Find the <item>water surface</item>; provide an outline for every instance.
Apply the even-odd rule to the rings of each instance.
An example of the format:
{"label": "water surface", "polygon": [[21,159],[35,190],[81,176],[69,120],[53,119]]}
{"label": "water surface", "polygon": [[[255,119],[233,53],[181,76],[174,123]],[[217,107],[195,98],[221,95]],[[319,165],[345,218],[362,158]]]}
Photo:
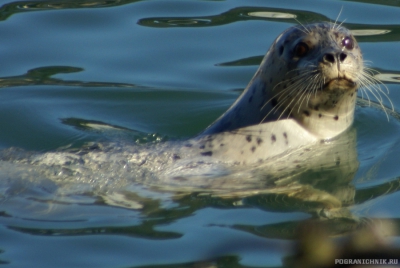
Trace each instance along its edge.
{"label": "water surface", "polygon": [[[63,147],[77,149],[90,142],[118,142],[124,144],[151,144],[165,141],[184,140],[197,134],[229,107],[247,85],[273,40],[285,29],[300,22],[335,21],[342,8],[338,22],[355,32],[369,66],[383,73],[395,111],[387,117],[378,105],[359,101],[353,130],[358,164],[351,177],[328,174],[322,179],[319,172],[312,172],[301,177],[304,183],[326,192],[342,191],[354,195],[346,206],[352,216],[367,219],[390,219],[398,226],[400,196],[398,192],[400,169],[398,163],[400,148],[399,137],[400,86],[397,82],[399,73],[400,8],[391,1],[287,1],[33,1],[3,2],[0,8],[0,53],[2,61],[0,69],[0,148],[16,147],[25,152],[51,152]],[[221,197],[199,192],[156,191],[140,184],[128,183],[130,174],[111,170],[101,178],[91,181],[86,178],[84,187],[79,178],[73,178],[68,188],[61,188],[53,181],[39,175],[27,181],[22,173],[3,162],[0,187],[0,263],[10,267],[163,267],[191,267],[196,263],[210,261],[221,267],[281,267],[283,258],[291,253],[296,225],[315,216],[308,208],[321,205],[289,198],[284,195],[267,193],[254,195]],[[339,218],[330,230],[334,235],[349,232]],[[389,100],[383,98],[385,106],[390,108]],[[398,245],[398,236],[390,238]]]}

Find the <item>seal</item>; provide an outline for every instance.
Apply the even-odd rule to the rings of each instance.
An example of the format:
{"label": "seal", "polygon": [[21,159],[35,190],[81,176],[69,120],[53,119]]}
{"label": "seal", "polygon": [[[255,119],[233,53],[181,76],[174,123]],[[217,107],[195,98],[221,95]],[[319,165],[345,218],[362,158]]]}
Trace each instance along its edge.
{"label": "seal", "polygon": [[362,53],[354,37],[348,29],[334,23],[322,22],[301,26],[295,26],[288,29],[278,36],[266,54],[254,76],[242,94],[228,110],[202,133],[197,140],[201,155],[218,156],[222,159],[228,159],[240,162],[255,162],[281,154],[289,150],[322,140],[329,140],[339,135],[353,124],[358,87],[376,83],[364,69]]}
{"label": "seal", "polygon": [[[315,167],[341,167],[347,163],[356,163],[348,167],[346,172],[352,174],[357,165],[353,139],[332,140],[351,126],[354,116],[357,90],[375,82],[364,70],[362,54],[356,40],[348,29],[334,23],[321,22],[302,26],[291,27],[278,36],[266,54],[254,76],[242,94],[224,114],[197,136],[185,141],[171,141],[154,145],[143,146],[115,145],[97,145],[95,150],[92,146],[79,149],[79,153],[63,151],[27,156],[23,163],[32,163],[38,167],[42,166],[45,173],[49,173],[46,167],[57,168],[64,171],[59,173],[70,177],[64,170],[71,170],[73,177],[86,178],[96,177],[98,173],[97,168],[115,165],[112,169],[121,172],[120,163],[128,163],[123,169],[132,166],[127,177],[135,176],[135,181],[155,180],[158,186],[160,179],[165,182],[178,181],[181,186],[184,179],[191,188],[197,177],[199,184],[205,186],[205,179],[231,175],[236,164],[249,166],[240,170],[248,169],[251,174],[253,164],[265,164],[279,166],[274,174],[282,175],[282,169],[309,170]],[[21,162],[19,154],[11,150],[3,153],[2,159],[9,161],[16,157],[15,162]]]}
{"label": "seal", "polygon": [[[169,191],[177,195],[191,193],[208,193],[223,198],[246,198],[247,205],[254,201],[257,207],[265,203],[268,210],[268,194],[273,194],[273,198],[287,204],[288,198],[300,204],[298,209],[326,218],[343,217],[352,218],[345,206],[352,204],[356,189],[350,184],[358,168],[355,128],[348,130],[353,121],[357,91],[377,82],[364,68],[360,49],[351,32],[340,25],[329,23],[315,23],[304,26],[295,26],[285,31],[274,41],[253,78],[238,100],[219,118],[198,136],[185,141],[169,141],[160,143],[130,144],[123,141],[87,144],[79,148],[64,148],[55,152],[36,153],[12,148],[0,151],[0,188],[7,189],[7,194],[21,193],[21,189],[15,190],[13,184],[27,186],[28,199],[32,200],[32,193],[47,193],[63,202],[70,196],[85,194],[85,201],[88,196],[101,197],[104,202],[112,205],[139,209],[145,207],[148,198],[160,191]],[[86,127],[94,128],[97,124],[102,131],[112,131],[116,127],[87,121]],[[369,88],[379,94],[379,84]],[[155,192],[147,191],[155,188]]]}

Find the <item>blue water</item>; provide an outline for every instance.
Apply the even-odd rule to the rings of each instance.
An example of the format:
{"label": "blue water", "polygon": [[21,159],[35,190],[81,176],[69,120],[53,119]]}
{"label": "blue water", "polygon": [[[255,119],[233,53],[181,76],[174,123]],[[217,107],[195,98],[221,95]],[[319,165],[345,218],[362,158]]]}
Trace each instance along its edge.
{"label": "blue water", "polygon": [[[0,9],[0,123],[0,149],[15,147],[26,151],[47,152],[63,147],[79,148],[88,142],[121,140],[139,144],[190,138],[206,127],[231,105],[248,83],[273,40],[284,30],[298,22],[291,18],[256,17],[253,12],[271,12],[295,15],[300,22],[335,21],[342,8],[338,21],[351,30],[387,30],[382,34],[369,34],[356,37],[369,66],[387,75],[386,82],[395,111],[389,114],[389,122],[383,110],[373,105],[369,107],[360,101],[356,113],[357,148],[359,167],[350,184],[356,188],[355,202],[349,208],[354,215],[364,218],[390,219],[398,225],[400,196],[398,189],[400,144],[399,139],[400,85],[387,77],[399,77],[400,71],[400,5],[390,1],[324,1],[316,0],[294,1],[117,1],[73,0],[67,1],[38,1],[2,2]],[[78,189],[54,200],[52,194],[58,186],[39,178],[29,181],[3,178],[0,189],[0,264],[6,267],[151,267],[165,265],[185,267],[208,261],[222,267],[281,267],[283,258],[292,252],[294,228],[288,228],[312,217],[289,201],[267,196],[249,197],[243,200],[218,198],[196,193],[153,192],[136,185],[125,192],[134,202],[128,206],[111,204],[95,194]],[[119,128],[111,131],[84,127],[88,121]],[[390,238],[399,245],[398,235]],[[324,182],[321,187],[330,189],[331,185]],[[390,108],[389,100],[384,99],[385,106]],[[92,181],[94,188],[101,183]]]}

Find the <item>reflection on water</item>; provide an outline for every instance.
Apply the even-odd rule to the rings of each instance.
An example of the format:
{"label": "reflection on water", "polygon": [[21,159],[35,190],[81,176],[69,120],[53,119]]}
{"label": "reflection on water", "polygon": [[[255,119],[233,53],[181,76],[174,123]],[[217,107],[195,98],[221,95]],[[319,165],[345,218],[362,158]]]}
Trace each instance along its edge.
{"label": "reflection on water", "polygon": [[[183,146],[179,143],[159,143],[164,139],[160,136],[148,135],[115,125],[109,125],[100,121],[75,118],[63,118],[61,122],[83,131],[104,131],[126,132],[140,144],[146,143],[143,148],[126,144],[90,144],[83,148],[68,149],[42,154],[27,152],[12,148],[2,152],[2,189],[1,196],[5,205],[15,198],[28,197],[42,205],[50,201],[47,217],[51,217],[51,210],[57,211],[57,203],[81,203],[75,197],[84,194],[89,197],[89,203],[101,203],[113,206],[139,210],[141,214],[164,219],[163,213],[175,213],[176,208],[191,207],[189,214],[202,207],[218,204],[224,207],[257,207],[267,211],[292,212],[299,211],[309,213],[314,217],[332,221],[335,226],[339,226],[337,231],[330,230],[336,234],[348,232],[359,226],[360,221],[348,208],[355,204],[360,204],[375,198],[395,192],[400,189],[400,178],[394,178],[390,181],[365,189],[357,189],[351,184],[358,167],[356,144],[356,134],[354,129],[325,145],[296,152],[282,158],[248,167],[238,166],[218,167],[219,163],[214,163],[201,159],[189,162],[185,159],[192,157],[190,151],[182,151]],[[55,66],[32,69],[23,75],[0,78],[0,87],[9,87],[31,85],[56,85],[89,87],[133,87],[133,84],[71,81],[53,78],[56,74],[79,72],[82,68]],[[276,225],[256,229],[258,233],[271,238],[286,238],[287,231],[283,237],[278,234],[287,228],[287,221]],[[221,66],[233,66],[258,65],[259,57],[221,64]],[[399,82],[398,74],[383,73],[376,76],[382,81]],[[143,235],[149,227],[140,225],[133,228],[122,228],[123,232],[139,234]],[[32,233],[44,231],[23,227],[11,227],[15,230]],[[357,105],[381,108],[378,104],[360,100]],[[81,231],[74,229],[73,234],[99,232],[92,228],[85,228]],[[173,237],[173,235],[156,232],[152,229],[150,236],[161,237]],[[172,210],[162,207],[171,200],[176,204]],[[106,229],[102,228],[104,233],[118,233],[119,228]],[[289,223],[293,232],[302,221]],[[68,235],[68,230],[57,230],[57,235]],[[400,118],[396,112],[388,111],[393,118]],[[155,201],[153,197],[161,198],[162,203]],[[170,193],[163,197],[160,197],[161,192]],[[10,179],[14,180],[12,188],[9,184]],[[177,152],[184,159],[176,158]],[[246,226],[245,230],[251,230],[252,226]],[[154,225],[166,222],[155,221]],[[183,216],[178,213],[175,217],[179,218]],[[279,232],[270,232],[276,228]],[[153,198],[146,197],[149,193]]]}
{"label": "reflection on water", "polygon": [[69,73],[80,72],[84,70],[82,68],[63,66],[50,66],[48,67],[43,67],[37,68],[30,70],[25,74],[16,76],[4,77],[0,77],[0,88],[11,87],[23,86],[36,85],[48,85],[69,86],[92,87],[136,87],[136,85],[130,84],[118,83],[96,82],[69,81],[64,80],[51,77],[58,74],[62,74]]}
{"label": "reflection on water", "polygon": [[61,1],[18,1],[5,4],[0,8],[0,21],[5,20],[9,17],[15,14],[23,12],[52,10],[67,9],[92,8],[100,8],[113,7],[127,4],[137,2],[140,0],[107,0],[103,1],[89,0],[81,0],[73,1],[63,0]]}
{"label": "reflection on water", "polygon": [[394,83],[400,83],[400,73],[380,73],[374,76],[381,81],[385,82]]}
{"label": "reflection on water", "polygon": [[[63,66],[50,66],[46,67],[41,67],[30,70],[25,74],[21,75],[5,77],[0,77],[0,88],[35,85],[50,85],[69,86],[92,87],[127,87],[125,88],[133,87],[138,88],[139,86],[134,84],[120,83],[96,82],[89,82],[65,80],[52,77],[58,74],[74,73],[83,71],[82,68]],[[258,66],[262,60],[263,56],[255,56],[218,64],[216,66]],[[400,83],[400,74],[396,73],[387,73],[384,71],[380,71],[382,72],[373,76],[382,82]],[[139,87],[145,89],[145,87],[141,86]]]}
{"label": "reflection on water", "polygon": [[270,18],[285,19],[293,19],[297,17],[296,15],[288,13],[278,12],[271,12],[263,11],[265,12],[259,11],[257,12],[249,12],[248,15],[250,16],[266,18]]}
{"label": "reflection on water", "polygon": [[238,7],[217,15],[200,17],[173,17],[145,18],[138,21],[139,25],[151,27],[205,27],[218,26],[240,21],[255,20],[264,19],[274,21],[274,20],[293,23],[295,17],[300,21],[306,22],[309,21],[330,21],[327,17],[317,13],[306,11],[295,10],[277,9],[261,7]]}
{"label": "reflection on water", "polygon": [[[11,148],[1,152],[1,196],[5,206],[25,197],[38,203],[46,211],[46,218],[51,218],[54,212],[57,216],[58,207],[71,203],[81,204],[80,195],[86,196],[84,203],[103,204],[137,210],[140,215],[160,220],[152,221],[151,225],[146,221],[134,227],[125,228],[101,227],[102,232],[112,234],[120,232],[155,237],[171,238],[179,234],[171,234],[155,231],[152,226],[163,224],[190,214],[202,208],[213,206],[219,206],[227,208],[256,207],[266,211],[277,212],[305,212],[316,218],[332,221],[336,228],[329,231],[333,234],[342,234],[354,230],[363,222],[347,208],[355,205],[400,190],[400,178],[394,178],[389,182],[365,189],[357,189],[351,184],[358,167],[355,130],[354,129],[327,143],[304,148],[279,158],[249,166],[223,165],[217,161],[208,160],[207,157],[193,158],[192,151],[179,142],[168,142],[134,146],[126,143],[99,144],[93,143],[78,149],[62,149],[58,152],[40,153],[28,152]],[[272,238],[287,238],[288,231],[281,232],[290,226],[292,234],[301,221],[297,222],[290,221],[257,228],[257,234]],[[45,230],[19,226],[11,229],[37,234],[48,235],[55,231],[59,235],[82,234],[91,234],[100,231],[95,228],[75,228],[71,231],[59,229]],[[101,129],[116,128],[97,122],[84,122],[77,119],[64,120],[65,124],[84,125],[86,129],[101,125]],[[248,226],[239,228],[251,231],[253,227]],[[172,200],[174,205],[168,205]],[[49,207],[45,209],[47,202]],[[151,231],[145,231],[150,227]]]}
{"label": "reflection on water", "polygon": [[[238,8],[235,8],[223,13],[214,16],[194,17],[157,17],[140,19],[138,22],[139,25],[150,27],[207,27],[218,26],[242,21],[253,20],[263,20],[285,22],[295,24],[299,22],[306,24],[310,22],[321,21],[332,21],[331,19],[320,14],[308,11],[285,9],[279,9],[259,7],[242,7]],[[358,42],[371,42],[394,41],[400,41],[400,26],[395,24],[391,25],[374,25],[374,29],[369,25],[346,23],[342,24],[352,31],[357,38]],[[341,23],[339,20],[337,23]]]}
{"label": "reflection on water", "polygon": [[[356,148],[356,135],[354,130],[321,147],[291,154],[287,157],[263,164],[246,168],[231,166],[228,173],[226,167],[209,169],[208,166],[218,164],[205,162],[203,158],[196,162],[189,162],[174,158],[176,145],[158,145],[154,149],[134,147],[129,150],[127,145],[109,146],[92,144],[84,148],[39,155],[14,149],[3,151],[2,160],[14,162],[16,166],[3,163],[3,178],[16,176],[15,181],[34,163],[36,170],[33,174],[48,178],[60,185],[56,192],[52,187],[49,194],[54,201],[60,199],[66,201],[65,196],[76,195],[77,184],[70,190],[71,183],[76,183],[75,178],[79,178],[80,194],[85,193],[100,199],[110,205],[141,209],[145,210],[146,206],[154,201],[133,193],[138,189],[133,187],[131,191],[121,191],[122,188],[131,187],[133,183],[140,183],[144,186],[164,191],[181,192],[184,196],[189,192],[196,193],[202,198],[209,196],[211,202],[221,202],[230,206],[255,206],[270,211],[303,211],[318,217],[336,220],[340,218],[357,221],[346,207],[364,202],[372,198],[394,192],[399,189],[398,178],[370,189],[356,190],[351,183],[358,168]],[[54,85],[104,87],[104,86],[131,87],[135,85],[112,83],[71,81],[53,78],[55,74],[79,72],[81,68],[54,66],[33,69],[20,76],[6,77],[0,78],[0,87],[8,87],[30,85]],[[75,118],[65,118],[60,121],[83,131],[107,131],[126,132],[140,144],[152,142],[157,144],[164,139],[160,136],[146,135],[128,129],[98,121]],[[398,81],[397,74],[378,74],[379,79],[389,81]],[[256,58],[249,63],[238,61],[224,65],[258,65]],[[3,193],[3,198],[10,198],[15,193],[9,189]],[[40,181],[30,186],[46,189]],[[32,181],[32,174],[27,173],[23,177],[27,180]],[[190,156],[190,152],[179,152],[181,156]],[[390,110],[390,115],[397,119],[398,114]],[[359,101],[360,106],[372,104]],[[292,167],[288,166],[289,162],[295,163]],[[184,179],[190,174],[191,179]],[[135,159],[129,163],[129,158]]]}
{"label": "reflection on water", "polygon": [[[298,151],[286,157],[248,166],[229,164],[192,157],[190,150],[183,148],[184,141],[167,141],[164,135],[141,132],[119,125],[120,121],[102,117],[90,112],[77,113],[65,111],[55,120],[61,129],[74,129],[82,136],[94,131],[108,138],[111,142],[90,142],[79,148],[64,147],[52,152],[31,152],[15,148],[1,151],[0,176],[0,236],[0,264],[7,263],[18,265],[18,261],[35,254],[38,243],[48,246],[40,259],[51,262],[51,247],[57,248],[61,253],[60,260],[73,260],[79,263],[76,252],[82,250],[85,259],[96,260],[103,266],[130,267],[157,263],[175,263],[174,267],[194,267],[198,260],[206,260],[203,264],[225,267],[243,267],[243,258],[250,256],[256,259],[267,254],[280,260],[297,236],[299,228],[303,225],[309,226],[310,218],[322,224],[328,237],[350,233],[372,222],[388,221],[396,228],[400,228],[397,215],[389,215],[384,220],[359,211],[359,206],[371,207],[374,203],[392,199],[397,202],[396,195],[400,188],[400,177],[391,173],[386,176],[377,175],[376,170],[394,156],[376,156],[375,152],[398,150],[394,134],[377,143],[381,133],[371,136],[371,132],[380,129],[397,132],[400,117],[398,113],[367,100],[358,100],[356,126],[339,138],[313,148]],[[155,8],[157,1],[88,1],[19,1],[5,4],[0,9],[0,20],[5,20],[14,14],[22,17],[24,12],[56,13],[63,9],[92,10],[132,4],[139,8],[149,4],[148,11],[139,15],[130,13],[127,21],[134,15],[135,38],[168,31],[174,34],[190,30],[210,31],[222,25],[251,21],[251,28],[258,20],[268,29],[268,22],[294,24],[320,20],[326,21],[333,20],[317,10],[308,11],[280,8],[235,6],[228,1],[222,1],[226,5],[218,11],[207,9],[198,16],[193,12],[169,13],[166,6]],[[81,65],[82,61],[64,61],[48,63],[32,63],[28,66],[18,66],[17,75],[0,77],[0,89],[10,92],[25,87],[17,98],[26,92],[42,86],[66,86],[65,94],[51,101],[62,104],[66,95],[71,100],[86,103],[95,95],[77,96],[68,93],[70,89],[88,90],[88,87],[100,87],[105,91],[112,87],[139,88],[135,83],[116,83],[98,82],[94,79],[68,79],[68,74],[79,73],[84,77],[83,67],[92,68],[91,64]],[[400,26],[396,24],[380,24],[376,21],[366,24],[345,23],[362,42],[388,42],[400,40]],[[250,66],[258,66],[263,56],[253,52],[248,58],[248,51],[217,59],[210,64],[199,63],[202,72],[214,75],[214,69],[240,72]],[[189,98],[184,89],[174,94],[153,88],[154,95],[166,102],[176,98],[184,102]],[[383,70],[375,77],[392,85],[400,80],[398,70]],[[110,91],[104,96],[99,96],[100,105],[110,105],[113,109],[121,104],[106,102],[116,92]],[[153,79],[161,88],[165,86],[165,80],[157,80],[157,73],[145,79]],[[121,256],[121,263],[109,264],[110,256]],[[382,122],[382,108],[389,114],[390,122]],[[128,96],[135,100],[134,105],[143,101],[134,92]],[[130,42],[125,49],[140,54]],[[157,42],[157,49],[168,51],[169,47]],[[197,45],[198,40],[186,40],[188,47]],[[206,99],[204,103],[205,109],[215,104]],[[153,113],[162,116],[157,103]],[[45,124],[38,127],[52,131],[52,127]],[[43,99],[36,97],[33,101],[46,103]],[[8,100],[5,93],[1,109]],[[152,56],[151,50],[143,50],[146,55]],[[135,63],[143,67],[147,60]],[[372,143],[360,155],[359,150]],[[113,19],[121,16],[116,9]],[[189,63],[197,64],[200,56]],[[191,86],[197,82],[182,81]],[[32,112],[29,118],[34,119],[37,113]],[[210,2],[192,1],[199,5]],[[394,232],[387,235],[394,237],[399,236]],[[119,36],[105,36],[118,40]],[[211,82],[207,89],[215,89]],[[174,2],[173,8],[182,7]],[[379,113],[379,118],[374,120],[375,113]],[[314,231],[308,231],[305,235],[310,236]],[[129,98],[125,94],[119,100]],[[339,12],[342,2],[336,7]],[[233,88],[224,84],[223,88]],[[379,210],[386,205],[378,205]],[[385,2],[369,1],[378,4]]]}
{"label": "reflection on water", "polygon": [[217,66],[245,66],[256,65],[258,66],[261,62],[264,56],[262,55],[258,56],[257,56],[245,58],[229,62],[221,63],[217,64]]}
{"label": "reflection on water", "polygon": [[390,30],[378,29],[361,29],[359,30],[353,30],[351,31],[353,35],[358,37],[359,36],[366,36],[377,35],[381,35],[386,34],[391,32]]}

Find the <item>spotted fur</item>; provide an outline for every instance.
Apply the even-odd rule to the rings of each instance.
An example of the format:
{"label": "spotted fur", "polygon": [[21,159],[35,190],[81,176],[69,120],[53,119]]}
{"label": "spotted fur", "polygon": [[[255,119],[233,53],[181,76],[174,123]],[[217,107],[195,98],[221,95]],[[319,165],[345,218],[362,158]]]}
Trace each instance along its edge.
{"label": "spotted fur", "polygon": [[[300,148],[309,144],[315,143],[319,140],[313,135],[302,127],[293,119],[275,121],[272,127],[271,123],[251,126],[223,132],[212,135],[201,136],[194,141],[199,149],[201,156],[211,156],[220,160],[244,164],[248,164],[268,159],[284,153],[291,149]],[[221,146],[221,144],[226,144],[226,146]]]}

